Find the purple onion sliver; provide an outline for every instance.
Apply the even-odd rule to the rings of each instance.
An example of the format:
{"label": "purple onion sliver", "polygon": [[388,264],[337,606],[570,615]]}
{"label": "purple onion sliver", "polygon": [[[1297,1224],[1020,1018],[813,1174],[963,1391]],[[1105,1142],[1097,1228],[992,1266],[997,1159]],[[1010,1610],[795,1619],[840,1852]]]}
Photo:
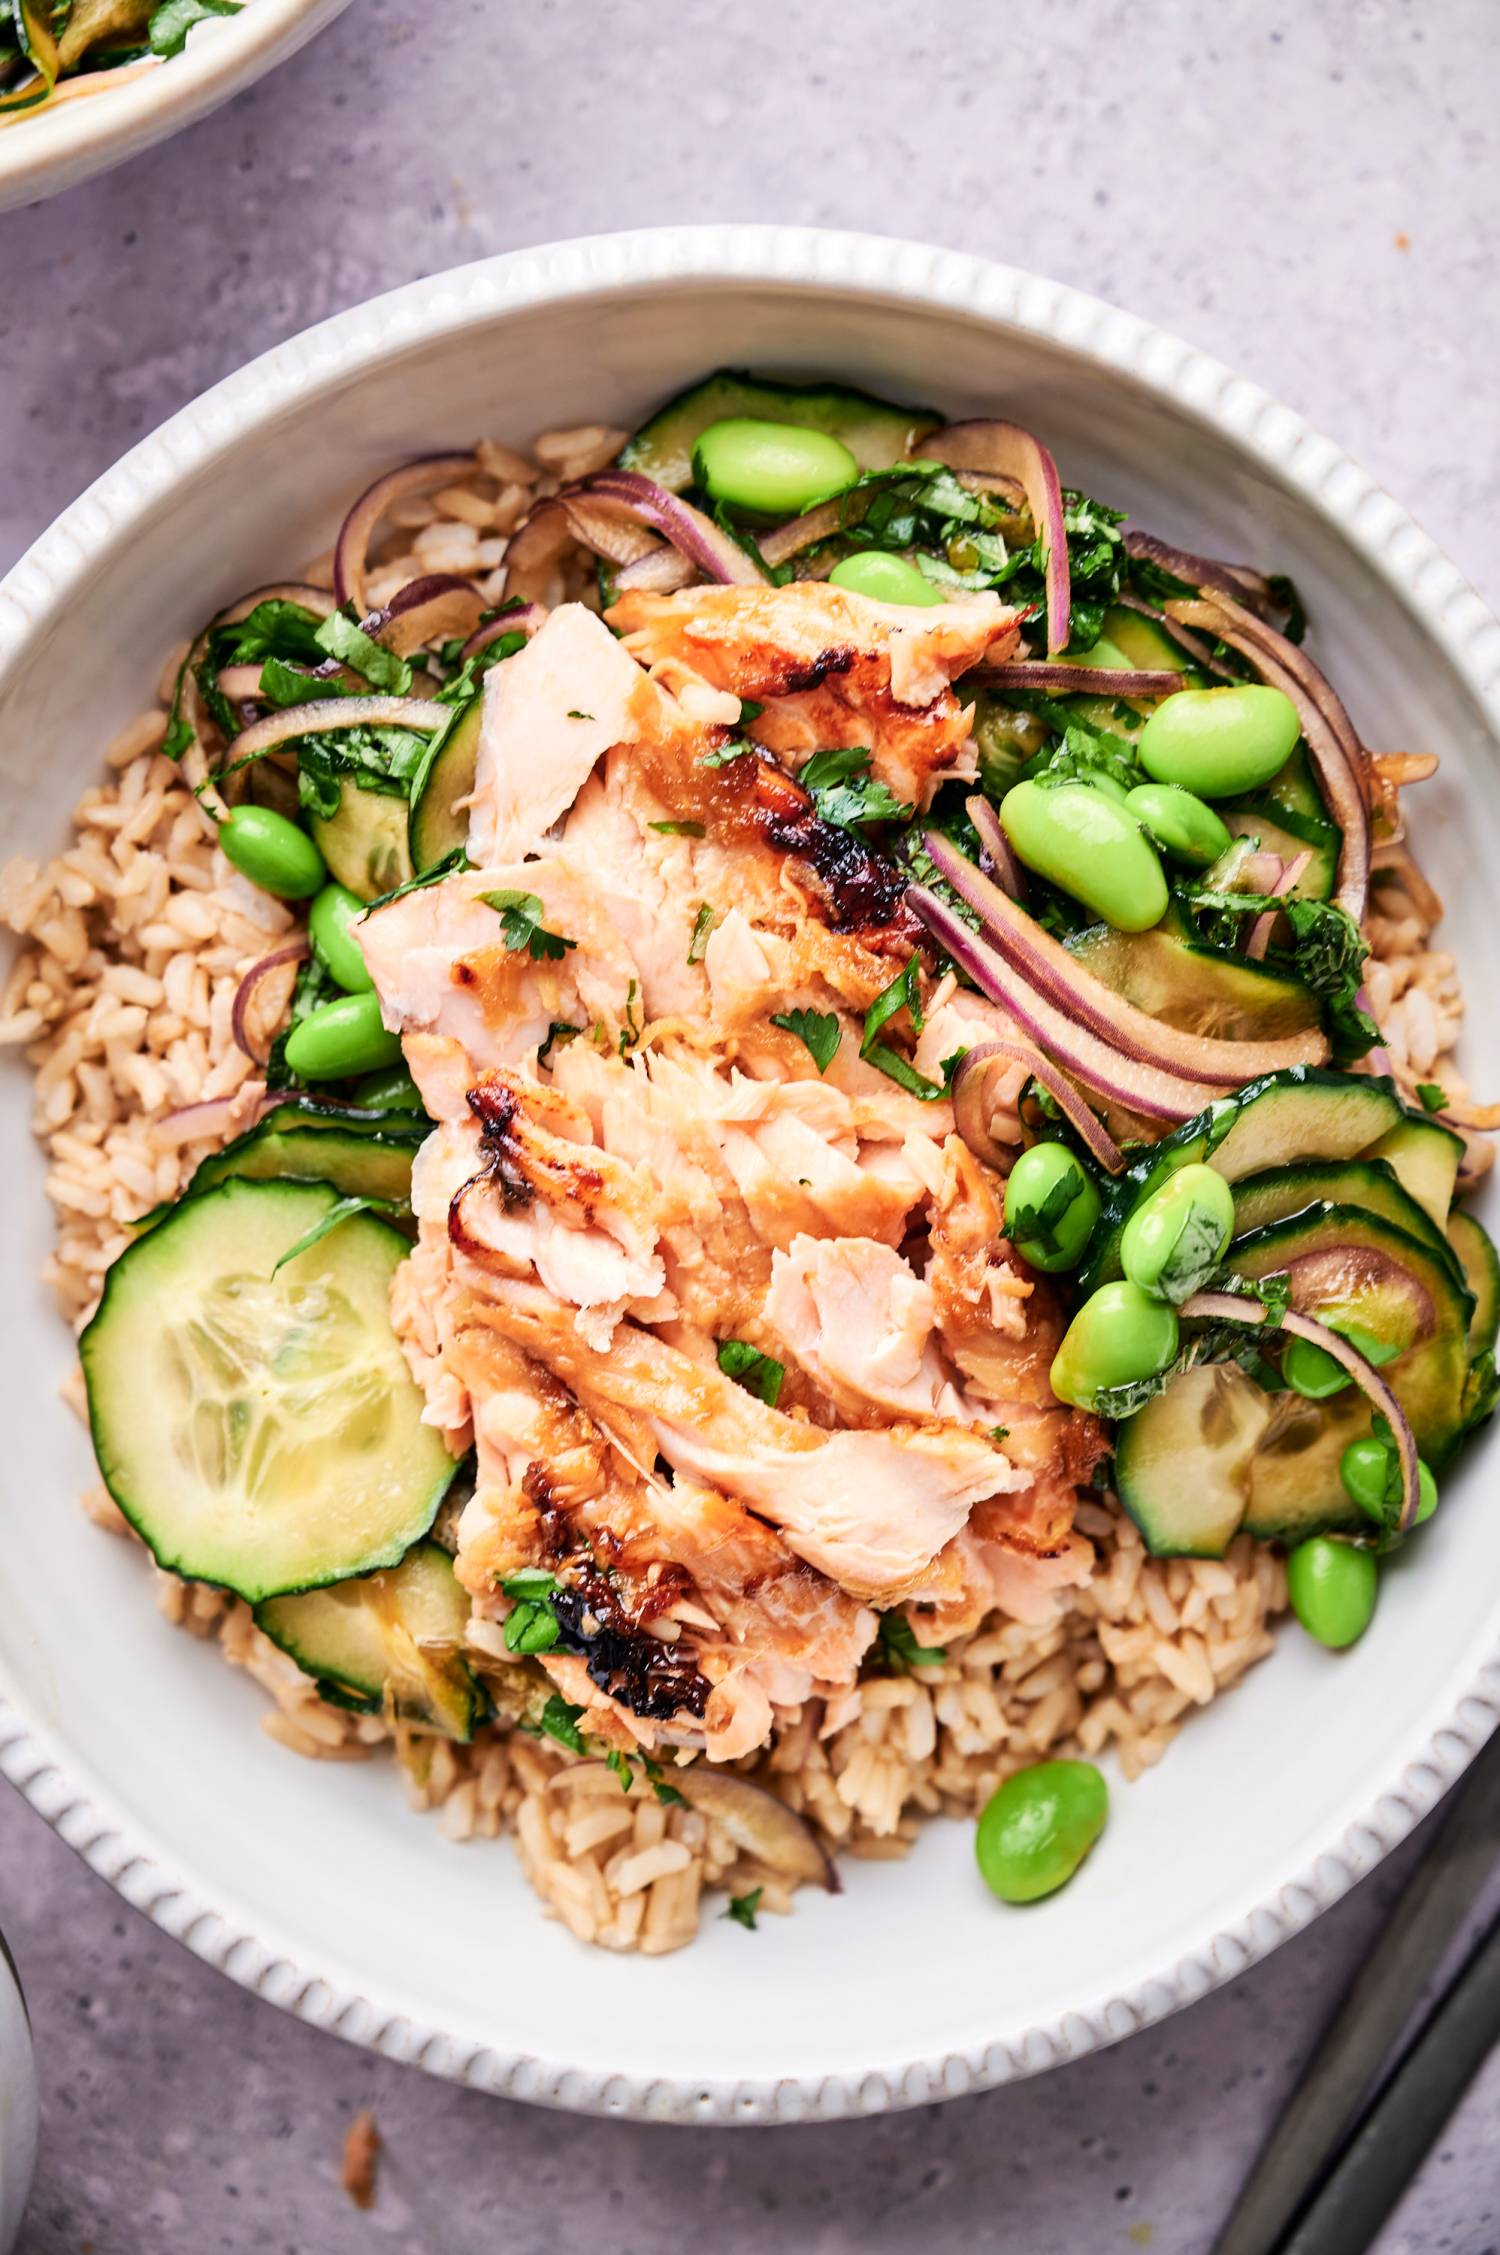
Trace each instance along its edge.
{"label": "purple onion sliver", "polygon": [[1124,544],[1132,559],[1151,563],[1185,584],[1200,589],[1213,588],[1245,604],[1265,618],[1276,608],[1269,579],[1254,568],[1199,555],[1178,548],[1144,531],[1132,529],[1124,534]]}
{"label": "purple onion sliver", "polygon": [[1064,504],[1056,462],[1048,449],[1028,429],[1000,419],[975,419],[946,426],[922,441],[922,459],[941,461],[951,467],[1006,479],[1021,486],[1037,537],[1043,542],[1046,558],[1048,653],[1052,655],[1067,648],[1071,625],[1071,581]]}
{"label": "purple onion sliver", "polygon": [[972,794],[966,802],[966,811],[984,850],[993,866],[996,883],[1017,903],[1025,901],[1027,889],[1024,871],[1016,858],[993,805],[979,794]]}
{"label": "purple onion sliver", "polygon": [[366,572],[369,545],[378,523],[395,504],[409,494],[476,474],[480,466],[475,453],[436,454],[409,462],[375,480],[356,500],[344,520],[334,550],[335,594],[339,605],[350,605],[359,616],[368,611]]}
{"label": "purple onion sliver", "polygon": [[519,632],[529,637],[536,633],[549,615],[545,606],[539,603],[526,603],[503,612],[480,627],[463,645],[459,654],[461,661],[476,655],[507,634]]}
{"label": "purple onion sliver", "polygon": [[452,708],[432,701],[388,696],[319,699],[268,714],[235,739],[232,748],[236,761],[262,754],[304,735],[360,726],[397,726],[419,731],[439,728],[451,718]]}
{"label": "purple onion sliver", "polygon": [[[1268,909],[1256,918],[1246,942],[1244,953],[1249,960],[1264,959],[1278,915],[1282,912]],[[1310,849],[1304,849],[1281,867],[1279,875],[1268,889],[1274,895],[1284,897],[1290,895],[1313,858]]]}
{"label": "purple onion sliver", "polygon": [[[983,1090],[992,1064],[1019,1066],[1043,1086],[1099,1164],[1111,1173],[1123,1172],[1125,1157],[1071,1080],[1030,1044],[990,1039],[967,1052],[956,1070],[953,1085],[955,1116],[960,1132],[982,1158],[989,1158],[996,1148],[988,1134]],[[989,1147],[980,1150],[976,1135]]]}
{"label": "purple onion sliver", "polygon": [[309,954],[309,941],[304,937],[259,959],[243,976],[235,993],[231,1017],[231,1031],[237,1047],[256,1065],[265,1065],[270,1051],[260,1049],[250,1038],[248,1028],[248,1011],[256,989],[268,974],[290,963],[303,960]]}
{"label": "purple onion sliver", "polygon": [[970,677],[990,687],[1135,698],[1164,698],[1188,686],[1180,673],[1163,669],[1114,669],[1034,660],[986,666]]}

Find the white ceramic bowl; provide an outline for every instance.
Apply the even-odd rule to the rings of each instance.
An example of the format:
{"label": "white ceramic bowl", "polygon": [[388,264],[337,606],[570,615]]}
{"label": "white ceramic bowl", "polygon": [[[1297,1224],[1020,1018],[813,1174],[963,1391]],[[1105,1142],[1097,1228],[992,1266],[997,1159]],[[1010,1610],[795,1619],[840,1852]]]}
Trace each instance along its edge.
{"label": "white ceramic bowl", "polygon": [[29,2025],[19,1979],[3,1938],[0,1934],[0,2255],[8,2255],[18,2238],[22,2216],[34,2172],[38,2133],[38,2094]]}
{"label": "white ceramic bowl", "polygon": [[[1336,1898],[1408,1831],[1484,1740],[1500,1707],[1500,1522],[1487,1446],[1475,1447],[1412,1559],[1388,1574],[1377,1623],[1352,1654],[1335,1659],[1299,1635],[1186,1732],[1157,1771],[1116,1795],[1106,1841],[1067,1891],[1022,1914],[999,1909],[977,1885],[968,1826],[933,1824],[907,1864],[851,1865],[842,1898],[811,1896],[753,1937],[711,1918],[697,1947],[661,1961],[588,1954],[540,1914],[506,1846],[449,1847],[382,1768],[303,1765],[258,1733],[256,1690],[155,1616],[138,1553],[95,1532],[71,1503],[91,1472],[83,1436],[51,1401],[70,1354],[35,1276],[50,1232],[20,1069],[5,1079],[0,1137],[7,1275],[0,1381],[7,1449],[0,1512],[0,1765],[119,1891],[213,1963],[316,2024],[477,2085],[558,2105],[686,2121],[796,2120],[909,2104],[1027,2074],[1125,2034],[1237,1972]],[[1439,747],[1444,769],[1419,797],[1422,853],[1454,904],[1451,929],[1477,999],[1469,1063],[1487,1089],[1500,1086],[1492,980],[1500,629],[1410,519],[1335,448],[1249,384],[1129,315],[1011,270],[893,242],[812,232],[717,228],[625,235],[504,257],[416,284],[293,340],[222,384],[136,449],[48,532],[0,590],[0,838],[46,853],[108,736],[147,699],[161,653],[213,606],[323,546],[345,500],[375,470],[412,452],[598,417],[624,423],[716,363],[843,375],[962,414],[999,409],[1042,431],[1071,479],[1191,545],[1292,570],[1314,610],[1319,649],[1376,744]]]}
{"label": "white ceramic bowl", "polygon": [[211,36],[195,37],[184,54],[161,66],[65,101],[0,126],[0,211],[36,202],[121,162],[203,117],[289,56],[348,5],[348,0],[256,0],[239,16],[216,25]]}

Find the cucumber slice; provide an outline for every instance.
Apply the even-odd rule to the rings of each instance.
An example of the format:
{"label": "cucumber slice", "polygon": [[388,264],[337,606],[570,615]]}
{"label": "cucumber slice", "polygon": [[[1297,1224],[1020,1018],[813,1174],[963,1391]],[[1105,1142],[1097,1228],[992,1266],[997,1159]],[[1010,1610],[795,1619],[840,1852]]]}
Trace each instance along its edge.
{"label": "cucumber slice", "polygon": [[1493,1350],[1500,1330],[1500,1256],[1487,1232],[1472,1215],[1460,1207],[1448,1215],[1447,1237],[1460,1263],[1475,1304],[1469,1332],[1469,1352],[1472,1359]]}
{"label": "cucumber slice", "polygon": [[1458,1170],[1465,1149],[1462,1138],[1436,1120],[1417,1113],[1409,1113],[1370,1148],[1370,1156],[1389,1163],[1410,1195],[1426,1210],[1440,1231],[1445,1229],[1453,1198]]}
{"label": "cucumber slice", "polygon": [[291,1094],[263,1117],[256,1126],[274,1131],[335,1129],[347,1134],[378,1135],[387,1140],[420,1142],[429,1128],[414,1087],[415,1111],[405,1092],[405,1075],[391,1070],[379,1075],[380,1080],[400,1089],[401,1101],[343,1104],[306,1093]]}
{"label": "cucumber slice", "polygon": [[1191,670],[1187,654],[1156,621],[1142,613],[1122,607],[1112,607],[1104,615],[1102,634],[1119,649],[1134,667],[1144,670],[1168,670],[1184,674]]}
{"label": "cucumber slice", "polygon": [[670,490],[682,491],[692,483],[692,452],[701,433],[715,422],[736,416],[799,425],[834,435],[851,450],[862,471],[889,468],[916,450],[916,441],[943,420],[931,410],[898,405],[846,386],[792,384],[723,369],[668,400],[633,436],[619,456],[620,467],[644,474]]}
{"label": "cucumber slice", "polygon": [[162,1566],[187,1577],[222,1585],[252,1602],[395,1564],[430,1527],[456,1466],[435,1431],[422,1422],[423,1403],[390,1324],[391,1277],[409,1249],[400,1234],[368,1213],[348,1218],[272,1276],[277,1261],[329,1215],[337,1194],[324,1184],[235,1180],[187,1200],[119,1257],[109,1272],[102,1301],[80,1342],[95,1450],[108,1491]]}
{"label": "cucumber slice", "polygon": [[308,827],[333,877],[367,902],[375,899],[408,882],[414,874],[408,843],[408,808],[406,798],[359,788],[351,779],[342,782],[338,811],[332,817],[311,816]]}
{"label": "cucumber slice", "polygon": [[1182,1373],[1165,1392],[1117,1428],[1114,1479],[1120,1499],[1154,1556],[1221,1557],[1240,1527],[1246,1508],[1252,1460],[1270,1421],[1274,1399],[1233,1365],[1203,1365]]}
{"label": "cucumber slice", "polygon": [[1242,1178],[1233,1188],[1236,1237],[1321,1204],[1354,1206],[1396,1226],[1428,1247],[1450,1266],[1455,1283],[1464,1284],[1464,1273],[1446,1236],[1404,1187],[1392,1167],[1384,1160],[1369,1157],[1345,1161],[1307,1161]]}
{"label": "cucumber slice", "polygon": [[[1271,1394],[1233,1366],[1212,1366],[1217,1382],[1211,1389],[1204,1365],[1181,1376],[1116,1432],[1116,1471],[1119,1493],[1152,1550],[1164,1555],[1219,1555],[1239,1525],[1258,1539],[1297,1542],[1317,1533],[1360,1530],[1366,1523],[1343,1489],[1338,1462],[1348,1442],[1370,1432],[1370,1404],[1357,1388],[1316,1403],[1289,1390]],[[1289,1272],[1298,1308],[1323,1320],[1350,1319],[1399,1350],[1382,1371],[1411,1422],[1420,1452],[1436,1468],[1448,1459],[1462,1436],[1471,1301],[1444,1255],[1372,1213],[1348,1206],[1323,1205],[1253,1231],[1231,1246],[1228,1263],[1248,1280]]]}
{"label": "cucumber slice", "polygon": [[1335,828],[1320,790],[1304,743],[1299,741],[1283,767],[1265,786],[1261,796],[1272,805],[1284,810],[1288,828],[1299,834],[1299,824],[1313,823],[1328,828]]}
{"label": "cucumber slice", "polygon": [[1262,848],[1289,862],[1305,850],[1313,856],[1292,889],[1293,897],[1324,900],[1331,898],[1336,882],[1341,834],[1324,823],[1295,817],[1268,799],[1250,799],[1234,807],[1222,806],[1218,810],[1232,835],[1255,837]]}
{"label": "cucumber slice", "polygon": [[1286,979],[1257,963],[1187,943],[1160,926],[1132,934],[1099,923],[1070,938],[1065,944],[1105,985],[1164,1024],[1210,1038],[1245,1040],[1270,1039],[1311,1030],[1322,1022],[1318,999],[1297,981]]}
{"label": "cucumber slice", "polygon": [[467,844],[469,821],[467,807],[457,806],[474,790],[483,702],[478,696],[463,709],[452,729],[437,737],[414,783],[409,823],[409,854],[415,873],[424,873]]}
{"label": "cucumber slice", "polygon": [[396,1720],[458,1740],[469,1740],[486,1707],[481,1687],[461,1656],[471,1600],[456,1578],[450,1556],[435,1543],[419,1542],[396,1567],[318,1590],[271,1598],[255,1608],[256,1624],[317,1683],[322,1698],[357,1711],[378,1712],[387,1707]]}
{"label": "cucumber slice", "polygon": [[195,1171],[186,1195],[196,1196],[233,1177],[262,1181],[289,1180],[327,1183],[341,1195],[371,1197],[410,1204],[412,1162],[421,1138],[388,1139],[379,1134],[351,1132],[333,1127],[275,1129],[268,1121],[202,1161]]}
{"label": "cucumber slice", "polygon": [[1208,1160],[1231,1184],[1248,1175],[1306,1159],[1345,1159],[1360,1155],[1406,1116],[1390,1082],[1300,1064],[1250,1082],[1234,1097],[1225,1097],[1156,1145],[1121,1177],[1108,1198],[1091,1253],[1078,1279],[1084,1292],[1119,1276],[1118,1241],[1134,1205],[1184,1165]]}

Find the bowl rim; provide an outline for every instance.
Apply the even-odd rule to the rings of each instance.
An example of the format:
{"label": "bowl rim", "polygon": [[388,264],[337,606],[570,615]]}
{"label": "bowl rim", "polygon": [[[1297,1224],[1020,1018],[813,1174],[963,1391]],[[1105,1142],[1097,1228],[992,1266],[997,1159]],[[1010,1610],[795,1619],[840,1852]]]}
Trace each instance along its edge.
{"label": "bowl rim", "polygon": [[39,201],[135,154],[192,123],[291,52],[345,6],[349,0],[259,0],[223,30],[172,61],[171,70],[152,70],[118,87],[100,89],[96,98],[70,102],[30,118],[23,113],[0,131],[0,210]]}
{"label": "bowl rim", "polygon": [[[18,663],[79,582],[179,478],[244,445],[257,426],[410,346],[522,308],[667,284],[687,289],[744,282],[883,297],[1045,341],[1141,385],[1241,449],[1272,479],[1302,496],[1369,565],[1460,674],[1500,736],[1500,622],[1414,519],[1340,449],[1257,385],[1152,324],[1077,290],[992,261],[897,239],[803,227],[714,225],[636,230],[506,253],[413,282],[329,318],[238,369],[139,442],[59,517],[0,582],[0,696]],[[311,2024],[470,2086],[575,2111],[681,2123],[779,2123],[865,2115],[994,2086],[1075,2058],[1160,2019],[1242,1971],[1335,1902],[1405,1837],[1451,1785],[1500,1722],[1500,1646],[1440,1713],[1421,1720],[1390,1749],[1383,1779],[1364,1812],[1345,1824],[1336,1815],[1274,1892],[1123,1994],[1000,2040],[867,2073],[749,2081],[591,2072],[465,2040],[344,1987],[209,1901],[106,1792],[74,1783],[60,1738],[27,1709],[0,1667],[0,1769],[98,1874],[202,1959]]]}

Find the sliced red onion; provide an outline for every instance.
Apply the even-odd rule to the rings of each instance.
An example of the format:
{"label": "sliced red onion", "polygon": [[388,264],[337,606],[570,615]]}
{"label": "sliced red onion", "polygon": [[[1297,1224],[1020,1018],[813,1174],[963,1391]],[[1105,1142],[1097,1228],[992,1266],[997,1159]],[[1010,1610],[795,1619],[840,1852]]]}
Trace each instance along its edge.
{"label": "sliced red onion", "polygon": [[1072,1082],[1031,1044],[991,1039],[968,1050],[955,1071],[952,1093],[956,1123],[961,1135],[978,1156],[994,1165],[1008,1165],[1011,1154],[1002,1151],[988,1132],[987,1089],[994,1065],[1023,1066],[1029,1077],[1042,1084],[1096,1160],[1108,1173],[1122,1172],[1126,1158]]}
{"label": "sliced red onion", "polygon": [[235,993],[231,1017],[231,1031],[236,1045],[254,1064],[265,1065],[269,1056],[269,1047],[263,1048],[251,1039],[249,1028],[249,1013],[257,988],[267,975],[287,965],[305,959],[309,952],[309,943],[305,936],[276,950],[255,962],[243,976]]}
{"label": "sliced red onion", "polygon": [[993,805],[978,793],[967,798],[966,810],[986,855],[993,866],[996,881],[1011,898],[1019,902],[1024,901],[1027,891],[1024,869],[1015,856]]}
{"label": "sliced red onion", "polygon": [[848,509],[849,496],[843,495],[818,505],[769,532],[758,540],[761,555],[768,566],[775,569],[792,557],[848,528],[851,522]]}
{"label": "sliced red onion", "polygon": [[1135,1062],[1222,1091],[1297,1063],[1320,1063],[1327,1058],[1327,1044],[1316,1031],[1260,1042],[1207,1038],[1164,1024],[1134,1006],[1090,972],[939,833],[930,832],[923,842],[936,870],[984,920],[985,935],[1025,984],[1083,1027],[1099,1041]]}
{"label": "sliced red onion", "polygon": [[418,731],[435,729],[451,719],[452,707],[427,700],[386,696],[320,699],[267,714],[234,740],[233,749],[236,762],[266,753],[303,735],[360,726],[398,726]]}
{"label": "sliced red onion", "polygon": [[206,1139],[225,1140],[256,1123],[265,1112],[282,1099],[278,1092],[259,1090],[247,1106],[246,1095],[249,1082],[231,1096],[198,1101],[168,1111],[149,1124],[152,1140],[171,1148]]}
{"label": "sliced red onion", "polygon": [[953,468],[1008,479],[1022,488],[1037,536],[1043,543],[1046,553],[1048,653],[1054,655],[1068,646],[1071,618],[1071,583],[1064,506],[1056,462],[1048,449],[1030,432],[1008,420],[976,419],[947,426],[921,441],[921,458],[939,461]]}
{"label": "sliced red onion", "polygon": [[1240,677],[1213,650],[1207,642],[1161,610],[1126,591],[1121,591],[1115,598],[1116,604],[1147,619],[1181,648],[1196,669],[1232,682]]}
{"label": "sliced red onion", "polygon": [[1194,601],[1169,603],[1167,612],[1190,626],[1203,626],[1247,657],[1265,683],[1281,689],[1295,705],[1325,801],[1342,834],[1335,899],[1357,923],[1363,919],[1368,893],[1371,846],[1369,807],[1371,779],[1369,758],[1332,686],[1298,647],[1225,595],[1209,590]]}
{"label": "sliced red onion", "polygon": [[[1251,961],[1264,959],[1279,911],[1267,910],[1255,918],[1243,952]],[[1280,874],[1267,891],[1282,898],[1290,895],[1313,858],[1310,849],[1305,849],[1282,867]]]}
{"label": "sliced red onion", "polygon": [[1216,589],[1239,601],[1267,620],[1278,607],[1268,577],[1251,567],[1200,556],[1173,546],[1144,531],[1130,530],[1123,535],[1126,549],[1133,559],[1151,563],[1188,585],[1201,590]]}
{"label": "sliced red onion", "polygon": [[640,523],[649,526],[713,580],[723,584],[761,585],[766,577],[756,560],[734,539],[706,515],[654,481],[634,472],[606,469],[574,491],[622,506]]}
{"label": "sliced red onion", "polygon": [[1129,1057],[1024,981],[1002,957],[937,896],[919,885],[908,888],[907,901],[949,956],[983,994],[1000,1005],[1057,1065],[1113,1108],[1150,1120],[1178,1125],[1223,1095],[1222,1086],[1184,1078],[1151,1062]]}
{"label": "sliced red onion", "polygon": [[1048,692],[1111,695],[1122,698],[1164,698],[1188,686],[1181,674],[1170,670],[1125,670],[1033,660],[987,666],[972,677],[991,687],[1041,690]]}
{"label": "sliced red onion", "polygon": [[437,454],[412,461],[378,478],[358,497],[343,522],[334,551],[335,593],[339,606],[351,606],[357,616],[368,612],[366,575],[369,546],[377,525],[395,504],[411,494],[475,475],[480,467],[477,457],[472,452]]}
{"label": "sliced red onion", "polygon": [[397,592],[388,605],[360,620],[361,630],[402,659],[409,657],[432,642],[472,634],[488,604],[473,583],[455,574],[436,574],[414,579]]}
{"label": "sliced red onion", "polygon": [[461,661],[476,655],[507,634],[519,632],[529,637],[536,633],[549,615],[545,606],[539,603],[525,603],[511,608],[486,623],[470,636],[459,653]]}
{"label": "sliced red onion", "polygon": [[[1417,1446],[1409,1422],[1394,1392],[1368,1360],[1347,1339],[1324,1323],[1289,1309],[1274,1327],[1316,1345],[1333,1358],[1366,1396],[1374,1412],[1387,1419],[1396,1448],[1402,1483],[1402,1500],[1395,1531],[1404,1534],[1412,1527],[1420,1498]],[[1247,1295],[1205,1292],[1193,1295],[1179,1308],[1179,1317],[1243,1324],[1255,1329],[1267,1324],[1268,1312],[1264,1304]]]}
{"label": "sliced red onion", "polygon": [[223,668],[216,677],[216,687],[229,703],[238,704],[254,701],[259,697],[262,665],[258,662],[252,664],[236,665]]}

